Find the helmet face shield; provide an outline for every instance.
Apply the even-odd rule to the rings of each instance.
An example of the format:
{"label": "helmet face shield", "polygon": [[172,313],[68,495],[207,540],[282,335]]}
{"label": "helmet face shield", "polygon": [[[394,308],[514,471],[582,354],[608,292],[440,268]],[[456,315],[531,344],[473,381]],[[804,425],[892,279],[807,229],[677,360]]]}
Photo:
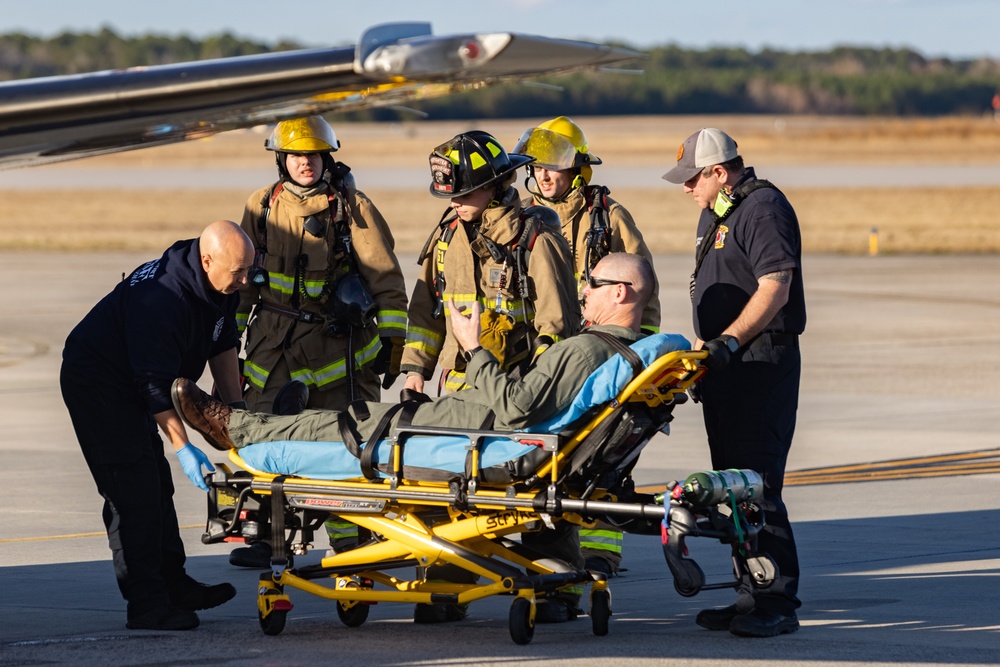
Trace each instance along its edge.
{"label": "helmet face shield", "polygon": [[265,148],[270,151],[299,154],[318,153],[329,153],[339,149],[340,143],[328,122],[318,115],[279,122],[265,144]]}
{"label": "helmet face shield", "polygon": [[526,155],[535,159],[534,165],[548,170],[558,171],[571,169],[582,164],[581,159],[583,157],[569,139],[560,134],[550,130],[539,128],[533,128],[524,132],[513,149],[513,153]]}

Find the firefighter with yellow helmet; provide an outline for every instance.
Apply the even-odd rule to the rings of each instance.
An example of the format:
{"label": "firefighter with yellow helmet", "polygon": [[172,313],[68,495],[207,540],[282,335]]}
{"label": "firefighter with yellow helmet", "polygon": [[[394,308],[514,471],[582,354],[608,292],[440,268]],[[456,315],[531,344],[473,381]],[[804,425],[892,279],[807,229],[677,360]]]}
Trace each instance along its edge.
{"label": "firefighter with yellow helmet", "polygon": [[[653,259],[633,218],[626,208],[611,197],[608,187],[592,184],[593,166],[602,164],[601,160],[590,152],[588,141],[580,127],[569,117],[559,116],[524,132],[514,148],[514,153],[522,153],[536,159],[527,166],[526,188],[533,196],[524,201],[524,205],[539,204],[553,208],[560,216],[562,232],[573,251],[577,281],[581,288],[598,261],[610,252],[626,252],[644,256],[653,266]],[[611,575],[619,570],[622,557],[623,533],[618,527],[600,521],[595,528],[580,528],[580,542],[587,567]],[[645,333],[659,332],[660,318],[658,284],[654,283],[653,294],[643,313],[641,325]],[[533,179],[536,189],[530,187]]]}
{"label": "firefighter with yellow helmet", "polygon": [[[632,216],[627,209],[611,197],[608,187],[592,184],[593,166],[602,164],[602,160],[590,152],[586,135],[573,120],[565,116],[559,116],[524,132],[514,148],[514,153],[524,154],[536,159],[527,166],[528,175],[524,184],[532,196],[524,201],[524,205],[536,204],[551,207],[559,214],[563,233],[573,252],[577,277],[582,287],[592,268],[600,259],[611,252],[625,252],[642,255],[652,264],[652,257]],[[659,332],[660,314],[657,284],[649,304],[643,314],[642,328],[649,333]]]}
{"label": "firefighter with yellow helmet", "polygon": [[[251,194],[240,224],[255,245],[255,257],[247,285],[242,289],[236,324],[246,331],[244,374],[246,381],[245,397],[249,410],[272,413],[276,394],[291,380],[299,380],[309,389],[301,407],[344,411],[355,400],[379,401],[381,385],[387,387],[399,373],[399,361],[405,339],[407,302],[403,276],[394,251],[394,240],[385,219],[369,198],[357,189],[349,167],[333,158],[340,145],[332,127],[319,115],[278,122],[264,147],[274,153],[280,180]],[[256,556],[248,547],[231,554],[231,563],[253,567],[265,562],[270,551],[261,547]],[[357,525],[328,526],[332,541],[357,542]]]}
{"label": "firefighter with yellow helmet", "polygon": [[543,207],[522,208],[517,190],[512,185],[518,168],[531,161],[523,155],[508,155],[498,141],[486,132],[470,130],[435,148],[429,158],[432,178],[430,194],[451,201],[420,255],[421,271],[409,301],[407,338],[400,369],[407,374],[406,388],[421,391],[439,364],[442,370],[439,392],[464,389],[465,356],[473,351],[461,349],[451,332],[447,302],[452,297],[460,308],[479,302],[483,312],[483,346],[493,352],[506,372],[521,372],[545,346],[579,331],[579,310],[569,248],[558,230],[558,219],[552,211]]}

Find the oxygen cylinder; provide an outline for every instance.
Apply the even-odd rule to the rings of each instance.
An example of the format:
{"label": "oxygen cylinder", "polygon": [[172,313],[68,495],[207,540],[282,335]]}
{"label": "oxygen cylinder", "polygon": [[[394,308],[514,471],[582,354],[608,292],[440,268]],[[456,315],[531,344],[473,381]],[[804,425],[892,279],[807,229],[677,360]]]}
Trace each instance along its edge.
{"label": "oxygen cylinder", "polygon": [[728,469],[720,471],[710,471],[695,473],[687,477],[682,485],[682,496],[686,501],[698,506],[707,506],[730,502],[730,491],[737,503],[762,497],[763,493],[763,480],[759,474],[750,469]]}

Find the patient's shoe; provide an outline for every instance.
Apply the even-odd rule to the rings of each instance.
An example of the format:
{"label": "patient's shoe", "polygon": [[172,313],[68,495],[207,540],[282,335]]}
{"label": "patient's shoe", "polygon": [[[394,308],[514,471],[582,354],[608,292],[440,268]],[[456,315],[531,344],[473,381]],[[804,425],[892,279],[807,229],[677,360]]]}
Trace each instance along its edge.
{"label": "patient's shoe", "polygon": [[468,614],[468,603],[458,604],[432,603],[434,604],[417,603],[415,607],[414,612],[414,622],[421,624],[431,624],[460,621],[465,619]]}
{"label": "patient's shoe", "polygon": [[262,541],[253,542],[248,546],[236,548],[231,551],[229,558],[230,564],[239,567],[258,569],[269,569],[272,550],[270,543]]}
{"label": "patient's shoe", "polygon": [[129,616],[126,623],[126,628],[131,629],[157,630],[164,631],[181,631],[195,629],[199,624],[198,616],[192,611],[179,609],[172,607],[159,607],[144,613]]}
{"label": "patient's shoe", "polygon": [[536,623],[561,623],[575,620],[582,611],[575,605],[565,600],[558,598],[548,599],[544,598],[537,601],[535,620]]}
{"label": "patient's shoe", "polygon": [[208,443],[217,449],[224,451],[236,448],[230,437],[228,427],[232,409],[203,391],[191,380],[184,378],[178,378],[173,383],[171,389],[171,397],[174,408],[189,425],[203,436]]}
{"label": "patient's shoe", "polygon": [[309,389],[306,384],[298,380],[291,380],[282,387],[275,396],[272,405],[272,413],[276,415],[296,415],[301,413],[305,409],[309,399]]}
{"label": "patient's shoe", "polygon": [[183,575],[180,579],[172,583],[169,589],[169,594],[171,605],[178,610],[192,612],[216,607],[232,599],[236,594],[236,589],[229,583],[209,585],[198,582],[187,575]]}

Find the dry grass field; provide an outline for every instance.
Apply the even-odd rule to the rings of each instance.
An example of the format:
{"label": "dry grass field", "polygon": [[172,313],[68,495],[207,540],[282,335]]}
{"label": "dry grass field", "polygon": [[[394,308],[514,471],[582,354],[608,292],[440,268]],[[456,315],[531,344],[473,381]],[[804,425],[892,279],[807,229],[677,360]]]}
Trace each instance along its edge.
{"label": "dry grass field", "polygon": [[[657,176],[674,163],[678,143],[698,126],[722,126],[738,140],[743,156],[765,176],[767,166],[871,165],[890,173],[897,165],[922,165],[940,171],[951,165],[1000,167],[1000,124],[984,117],[907,120],[816,117],[667,117],[580,118],[593,150],[610,166],[648,169]],[[211,219],[238,217],[248,194],[266,183],[248,182],[243,189],[143,190],[110,184],[96,189],[61,189],[58,176],[61,165],[40,169],[37,187],[10,189],[0,172],[0,199],[4,204],[0,225],[0,248],[87,250],[137,249],[160,250],[175,239],[193,236]],[[999,252],[1000,238],[993,201],[1000,198],[1000,185],[959,187],[889,187],[876,180],[857,188],[781,186],[798,210],[806,252],[867,253],[869,229],[878,226],[883,253]],[[510,147],[532,120],[475,122],[417,121],[398,124],[341,124],[335,127],[344,146],[338,156],[357,170],[424,168],[430,148],[459,132],[479,126],[492,132]],[[269,163],[271,157],[262,150],[263,132],[243,131],[180,145],[146,149],[66,164],[73,169],[183,167],[193,165],[223,170]],[[692,246],[696,209],[679,187],[661,181],[658,187],[617,187],[612,194],[634,213],[653,252],[687,252]],[[377,203],[392,227],[399,252],[416,252],[445,206],[423,190],[366,188],[363,182],[359,186]]]}

